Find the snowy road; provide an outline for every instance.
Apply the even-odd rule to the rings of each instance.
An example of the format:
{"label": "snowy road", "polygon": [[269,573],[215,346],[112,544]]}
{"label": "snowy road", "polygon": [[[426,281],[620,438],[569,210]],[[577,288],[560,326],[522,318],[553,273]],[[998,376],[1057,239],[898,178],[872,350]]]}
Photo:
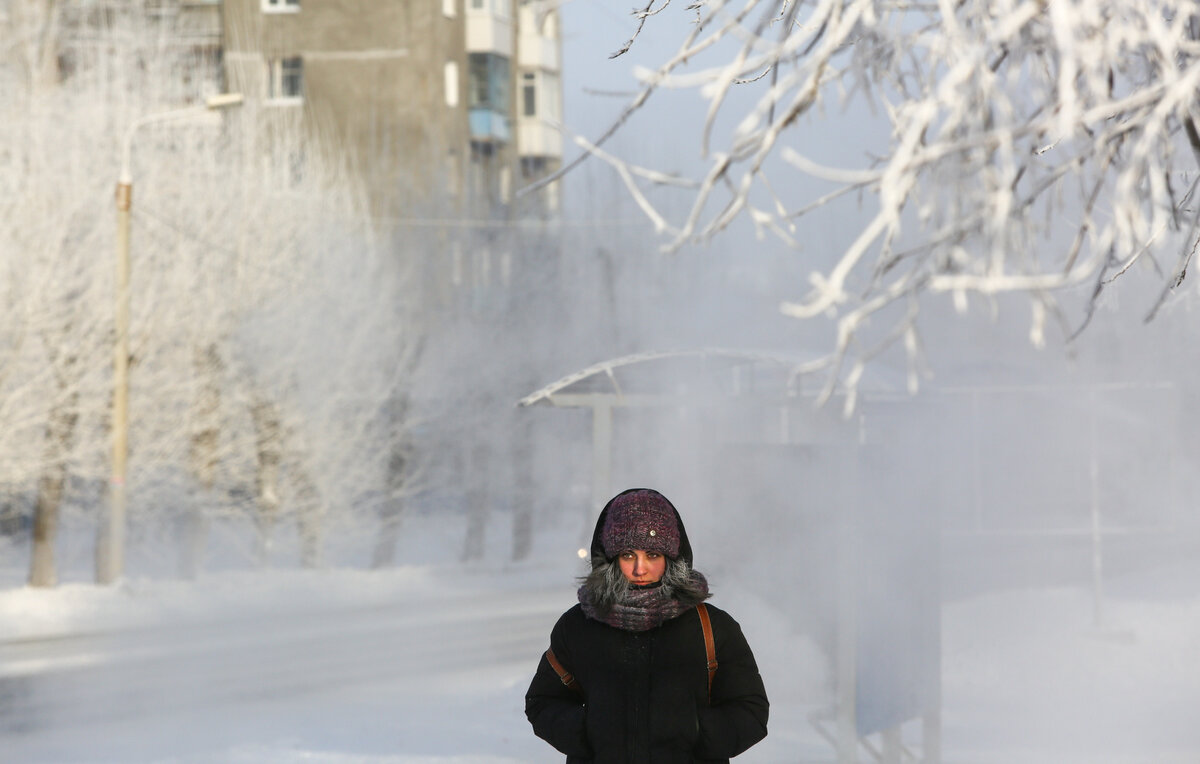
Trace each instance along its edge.
{"label": "snowy road", "polygon": [[[0,764],[561,764],[561,757],[533,736],[523,715],[523,692],[555,619],[573,600],[571,573],[530,568],[504,571],[411,570],[230,573],[193,582],[132,582],[116,588],[69,585],[50,592],[15,588],[0,595]],[[1200,596],[1148,598],[1131,583],[1107,602],[1112,628],[1101,633],[1090,627],[1091,599],[1086,589],[1011,591],[948,604],[943,611],[943,747],[945,764],[1193,764],[1200,760],[1200,737],[1193,719],[1200,700]],[[738,759],[739,764],[829,764],[833,751],[807,723],[814,688],[821,688],[822,655],[806,648],[787,620],[745,589],[722,588],[749,630],[772,700],[770,736]],[[1190,568],[1171,580],[1200,580]]]}
{"label": "snowy road", "polygon": [[509,660],[528,659],[547,636],[546,622],[556,614],[529,609],[505,609],[482,597],[476,601],[458,601],[442,610],[404,606],[295,613],[245,621],[173,625],[135,631],[61,636],[0,644],[0,726],[7,731],[33,729],[51,719],[58,725],[165,712],[199,706],[284,697],[367,682],[387,681],[450,671],[466,671]]}
{"label": "snowy road", "polygon": [[544,592],[506,592],[502,598],[488,593],[359,607],[314,607],[233,619],[182,622],[115,630],[0,641],[0,751],[24,751],[29,760],[55,760],[46,742],[93,736],[111,740],[114,728],[130,725],[219,725],[284,707],[323,702],[332,695],[386,688],[397,706],[414,702],[424,687],[507,665],[517,665],[529,672],[562,605]]}

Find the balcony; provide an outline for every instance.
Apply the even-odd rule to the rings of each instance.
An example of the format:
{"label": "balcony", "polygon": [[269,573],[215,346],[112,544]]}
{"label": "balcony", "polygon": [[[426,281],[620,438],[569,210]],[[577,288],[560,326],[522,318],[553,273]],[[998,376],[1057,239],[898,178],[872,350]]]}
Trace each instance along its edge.
{"label": "balcony", "polygon": [[518,62],[523,67],[553,70],[560,70],[557,40],[539,36],[522,34],[518,41]]}
{"label": "balcony", "polygon": [[561,160],[563,155],[563,138],[560,131],[536,119],[530,118],[522,118],[519,123],[518,138],[518,154],[522,157],[540,157]]}
{"label": "balcony", "polygon": [[511,128],[509,116],[487,108],[471,108],[469,112],[469,124],[471,140],[504,143],[511,141]]}
{"label": "balcony", "polygon": [[496,53],[511,58],[514,52],[513,22],[511,16],[468,7],[466,22],[466,48],[469,53]]}
{"label": "balcony", "polygon": [[560,40],[558,34],[557,15],[545,16],[545,10],[539,2],[527,2],[522,4],[520,14],[519,34],[517,44],[519,66],[532,69],[560,70],[559,52]]}

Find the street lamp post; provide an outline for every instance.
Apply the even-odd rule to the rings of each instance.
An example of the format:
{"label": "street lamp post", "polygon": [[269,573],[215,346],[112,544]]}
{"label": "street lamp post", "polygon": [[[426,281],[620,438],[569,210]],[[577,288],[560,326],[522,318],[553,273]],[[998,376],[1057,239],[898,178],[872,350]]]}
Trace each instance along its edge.
{"label": "street lamp post", "polygon": [[128,446],[129,344],[130,308],[130,224],[132,201],[131,151],[133,137],[137,129],[148,124],[183,119],[195,116],[209,110],[218,110],[240,105],[244,98],[239,92],[209,96],[203,104],[151,114],[131,122],[123,139],[121,170],[116,189],[117,233],[115,303],[114,382],[112,422],[112,471],[108,512],[100,524],[96,552],[96,581],[106,585],[113,582],[123,573],[126,512],[126,485]]}

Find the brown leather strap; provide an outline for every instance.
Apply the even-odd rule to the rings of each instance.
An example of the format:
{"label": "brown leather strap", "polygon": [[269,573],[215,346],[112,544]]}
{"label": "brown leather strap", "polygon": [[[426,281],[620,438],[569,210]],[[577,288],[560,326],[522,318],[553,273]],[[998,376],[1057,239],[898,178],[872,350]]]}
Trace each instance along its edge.
{"label": "brown leather strap", "polygon": [[[712,682],[718,667],[715,650],[715,643],[709,614],[705,605],[701,603],[696,606],[701,623],[707,662],[708,686],[708,693],[711,701]],[[551,648],[546,651],[545,657],[558,676],[562,684],[578,694],[582,694],[582,689],[576,679],[563,665],[558,659]]]}
{"label": "brown leather strap", "polygon": [[715,651],[715,644],[709,615],[705,604],[701,603],[697,605],[697,610],[702,626],[707,660],[709,700],[711,698],[712,682],[718,667]]}
{"label": "brown leather strap", "polygon": [[548,649],[545,654],[548,661],[559,677],[562,684],[578,694],[582,694],[582,689],[574,677],[562,664],[555,655],[552,649]]}

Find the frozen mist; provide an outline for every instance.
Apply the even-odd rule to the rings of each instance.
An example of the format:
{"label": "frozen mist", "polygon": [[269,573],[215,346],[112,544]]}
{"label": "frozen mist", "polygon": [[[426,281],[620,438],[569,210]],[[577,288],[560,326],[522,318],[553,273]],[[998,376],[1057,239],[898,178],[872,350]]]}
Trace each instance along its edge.
{"label": "frozen mist", "polygon": [[[45,593],[11,586],[0,593],[0,739],[6,762],[375,762],[391,764],[488,764],[559,761],[559,757],[530,733],[522,713],[522,695],[550,625],[571,598],[571,562],[492,567],[416,565],[372,573],[356,570],[232,572],[208,576],[198,582],[128,581],[111,590],[73,583]],[[945,761],[975,764],[1078,762],[1100,764],[1194,761],[1200,738],[1192,721],[1200,621],[1196,566],[1174,566],[1149,575],[1123,577],[1112,586],[1108,628],[1090,626],[1090,595],[1081,587],[1030,588],[992,593],[948,604],[943,612]],[[825,744],[805,722],[824,671],[815,647],[752,587],[726,584],[715,600],[736,607],[764,672],[773,703],[770,736],[738,760],[769,763],[833,761]]]}
{"label": "frozen mist", "polygon": [[[404,491],[392,566],[367,571],[380,526],[383,415],[373,406],[396,380],[387,370],[407,352],[404,307],[371,301],[380,280],[356,258],[391,253],[330,229],[312,235],[314,293],[288,290],[266,307],[244,295],[251,318],[233,336],[258,373],[292,397],[294,411],[315,434],[329,502],[321,565],[299,569],[303,538],[294,514],[282,514],[266,549],[255,549],[253,521],[237,508],[213,518],[197,579],[178,581],[177,514],[188,499],[171,481],[141,495],[125,580],[110,589],[89,585],[98,495],[84,484],[69,495],[57,546],[60,586],[49,590],[27,589],[28,539],[0,538],[0,762],[279,762],[473,764],[559,761],[522,718],[522,695],[556,616],[572,604],[578,549],[593,520],[593,423],[587,410],[514,405],[522,396],[589,365],[639,352],[716,347],[806,360],[826,352],[836,333],[829,322],[784,319],[777,308],[808,275],[806,260],[737,226],[711,245],[660,255],[660,240],[604,168],[590,161],[566,180],[567,223],[548,274],[517,282],[509,292],[464,289],[465,318],[437,323],[405,388],[412,441],[425,455]],[[838,587],[847,571],[870,579],[873,603],[935,615],[918,647],[935,647],[944,761],[953,764],[1170,764],[1200,761],[1200,734],[1193,718],[1200,696],[1200,495],[1194,287],[1146,327],[1139,322],[1153,287],[1134,285],[1105,299],[1087,332],[1071,344],[1049,332],[1042,349],[1031,347],[1029,311],[1014,298],[927,299],[919,323],[928,368],[914,368],[896,347],[871,359],[852,408],[840,392],[816,409],[826,379],[818,374],[791,380],[779,364],[730,362],[720,355],[601,372],[576,391],[670,396],[668,405],[615,411],[610,489],[650,484],[678,503],[719,604],[737,616],[758,656],[773,705],[769,737],[738,760],[771,764],[836,760],[809,718],[827,716],[836,691],[836,628],[839,609],[860,603]],[[614,116],[606,100],[582,92],[617,88],[623,79],[596,65],[629,33],[627,17],[593,1],[567,8],[568,115],[582,133]],[[688,166],[678,123],[702,113],[696,102],[644,114],[614,147]],[[864,629],[885,665],[912,657],[911,635],[885,619]],[[812,241],[820,259],[845,246],[862,222],[849,211],[820,221]],[[179,456],[176,418],[143,418],[163,459]],[[164,412],[182,412],[195,380],[144,375],[145,389],[166,378]],[[203,313],[188,284],[164,283],[150,316],[181,305]],[[870,127],[833,123],[811,140],[839,153]],[[103,475],[103,405],[96,404],[86,466]],[[187,323],[156,339],[167,370],[178,365]],[[105,328],[94,328],[87,367],[107,370]],[[529,443],[527,485],[512,466],[518,428]],[[23,456],[42,423],[31,417],[7,450]],[[147,177],[170,189],[171,170],[148,160]],[[107,228],[96,222],[79,239],[107,248]],[[523,521],[533,529],[527,551],[516,556],[514,538]],[[404,254],[445,256],[417,236]],[[903,742],[919,751],[919,731],[908,723]],[[244,416],[234,425],[244,441],[254,440]],[[87,391],[107,384],[100,374],[87,377]],[[312,222],[329,198],[307,207]]]}

